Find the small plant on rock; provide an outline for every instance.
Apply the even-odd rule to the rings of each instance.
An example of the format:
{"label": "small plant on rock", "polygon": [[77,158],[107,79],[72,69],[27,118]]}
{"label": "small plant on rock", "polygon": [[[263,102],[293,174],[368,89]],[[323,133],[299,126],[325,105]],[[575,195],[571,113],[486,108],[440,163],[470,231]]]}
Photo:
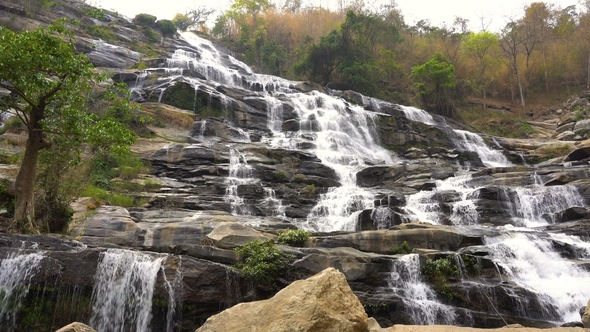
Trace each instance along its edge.
{"label": "small plant on rock", "polygon": [[299,247],[304,245],[310,235],[310,233],[304,230],[298,229],[289,229],[279,234],[278,239],[278,243],[287,245]]}
{"label": "small plant on rock", "polygon": [[452,299],[456,294],[452,290],[448,284],[448,279],[453,276],[458,275],[460,273],[458,268],[450,256],[433,260],[427,260],[422,269],[422,271],[427,281],[431,282],[437,292],[447,298]]}
{"label": "small plant on rock", "polygon": [[242,276],[246,277],[250,277],[260,286],[272,289],[276,289],[276,278],[283,275],[289,263],[289,259],[294,258],[292,255],[287,255],[275,247],[272,240],[265,241],[255,240],[247,243],[243,246],[234,249],[235,252],[242,256],[243,260],[235,266]]}
{"label": "small plant on rock", "polygon": [[403,241],[400,245],[396,246],[392,249],[392,254],[409,254],[412,252],[412,248],[407,241]]}

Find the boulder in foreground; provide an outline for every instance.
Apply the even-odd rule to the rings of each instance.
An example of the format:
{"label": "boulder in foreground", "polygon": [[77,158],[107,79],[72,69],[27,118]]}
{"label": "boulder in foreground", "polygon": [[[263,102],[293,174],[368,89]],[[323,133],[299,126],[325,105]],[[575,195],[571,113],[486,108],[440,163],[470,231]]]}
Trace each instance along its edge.
{"label": "boulder in foreground", "polygon": [[74,322],[57,330],[56,332],[96,332],[94,329],[89,326],[82,323],[76,322]]}
{"label": "boulder in foreground", "polygon": [[367,332],[368,317],[363,307],[348,285],[345,276],[334,268],[329,268],[307,279],[296,281],[279,292],[273,298],[266,300],[239,304],[209,318],[196,332],[219,332],[223,331],[242,332],[262,331],[275,332]]}

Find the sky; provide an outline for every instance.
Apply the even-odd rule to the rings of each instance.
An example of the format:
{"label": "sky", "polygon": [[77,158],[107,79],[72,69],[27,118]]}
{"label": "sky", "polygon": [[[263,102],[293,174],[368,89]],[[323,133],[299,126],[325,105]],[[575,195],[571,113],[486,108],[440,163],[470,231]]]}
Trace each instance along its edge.
{"label": "sky", "polygon": [[[522,17],[524,7],[533,2],[539,2],[544,0],[411,0],[394,0],[404,16],[405,22],[410,25],[422,19],[428,19],[435,26],[440,26],[444,23],[451,26],[456,16],[470,20],[469,28],[473,31],[481,31],[483,26],[490,31],[498,31],[505,25],[509,18],[517,18]],[[194,8],[205,6],[222,12],[230,6],[232,0],[167,0],[163,1],[129,0],[87,0],[89,4],[108,9],[112,9],[131,18],[140,13],[149,13],[160,19],[172,19],[176,13],[185,13],[188,8]],[[337,0],[303,0],[304,6],[309,5],[319,6],[321,3],[322,7],[331,6],[336,9]],[[564,8],[568,6],[578,4],[578,0],[547,0],[543,2]],[[213,22],[217,13],[209,18]],[[285,0],[271,0],[271,2],[281,2]],[[381,0],[367,0],[368,3]]]}

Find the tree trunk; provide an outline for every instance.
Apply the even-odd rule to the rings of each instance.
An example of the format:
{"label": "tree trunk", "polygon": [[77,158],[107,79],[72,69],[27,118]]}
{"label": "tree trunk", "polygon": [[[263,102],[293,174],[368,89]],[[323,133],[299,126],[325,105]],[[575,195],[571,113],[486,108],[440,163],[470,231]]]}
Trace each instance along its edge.
{"label": "tree trunk", "polygon": [[13,226],[18,230],[26,233],[39,232],[38,228],[34,221],[34,191],[36,174],[39,151],[51,145],[43,139],[43,133],[40,121],[43,117],[44,109],[40,110],[37,108],[30,113],[28,132],[28,138],[24,155],[15,183],[15,210],[13,222]]}
{"label": "tree trunk", "polygon": [[15,183],[15,202],[14,225],[20,231],[27,233],[34,232],[36,229],[34,222],[34,187],[39,150],[40,143],[40,132],[30,131],[23,160],[20,167]]}

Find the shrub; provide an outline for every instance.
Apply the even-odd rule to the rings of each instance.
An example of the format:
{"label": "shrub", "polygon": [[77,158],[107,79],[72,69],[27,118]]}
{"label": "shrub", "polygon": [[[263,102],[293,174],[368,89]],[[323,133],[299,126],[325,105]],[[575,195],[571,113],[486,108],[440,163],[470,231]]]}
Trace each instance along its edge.
{"label": "shrub", "polygon": [[133,20],[134,23],[141,26],[148,27],[153,27],[157,19],[157,17],[149,14],[143,13],[139,13],[141,14],[137,14]]}
{"label": "shrub", "polygon": [[315,184],[309,184],[303,189],[303,193],[308,197],[310,197],[316,194],[316,189]]}
{"label": "shrub", "polygon": [[304,230],[298,229],[289,229],[279,234],[278,239],[278,243],[286,245],[300,247],[298,246],[303,246],[309,237],[310,233]]}
{"label": "shrub", "polygon": [[276,171],[274,174],[274,180],[277,182],[287,182],[288,180],[288,178],[285,172],[281,171]]}
{"label": "shrub", "polygon": [[173,37],[177,30],[174,24],[171,20],[167,20],[163,19],[165,20],[158,20],[156,23],[156,29],[161,32],[164,37]]}
{"label": "shrub", "polygon": [[392,249],[392,254],[409,254],[412,252],[412,248],[407,241],[403,241],[402,244],[401,244],[397,246]]}
{"label": "shrub", "polygon": [[285,254],[275,247],[272,240],[265,241],[255,240],[247,243],[243,246],[233,250],[243,257],[243,261],[239,263],[235,266],[242,276],[251,277],[259,286],[276,289],[276,278],[284,273],[289,263],[289,260],[294,256]]}
{"label": "shrub", "polygon": [[448,279],[453,276],[459,274],[459,270],[458,268],[450,256],[433,260],[427,260],[422,269],[422,271],[426,279],[433,284],[435,290],[440,294],[450,299],[452,299],[456,294],[452,290],[448,284]]}
{"label": "shrub", "polygon": [[144,35],[147,39],[148,43],[155,43],[159,42],[160,37],[158,33],[154,30],[152,28],[146,27],[145,27],[142,31]]}

